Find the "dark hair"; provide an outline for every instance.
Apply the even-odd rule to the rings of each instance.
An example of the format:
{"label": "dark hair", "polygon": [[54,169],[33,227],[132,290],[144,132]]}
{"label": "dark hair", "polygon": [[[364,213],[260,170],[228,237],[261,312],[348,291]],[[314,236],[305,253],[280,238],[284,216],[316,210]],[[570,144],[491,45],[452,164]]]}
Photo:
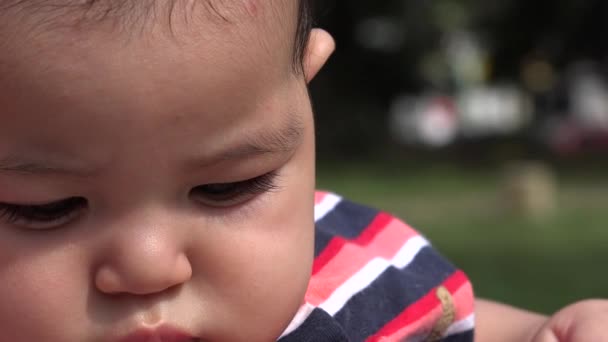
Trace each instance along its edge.
{"label": "dark hair", "polygon": [[303,64],[307,45],[314,21],[314,15],[313,0],[300,0],[299,4],[297,25],[296,32],[293,57],[294,67],[298,73],[303,71]]}

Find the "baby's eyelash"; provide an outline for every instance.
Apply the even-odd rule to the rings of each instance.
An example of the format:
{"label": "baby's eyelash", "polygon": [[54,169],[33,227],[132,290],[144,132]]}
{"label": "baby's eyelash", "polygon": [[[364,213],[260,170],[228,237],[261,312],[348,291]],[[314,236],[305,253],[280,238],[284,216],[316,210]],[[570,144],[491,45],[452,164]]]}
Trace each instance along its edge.
{"label": "baby's eyelash", "polygon": [[[73,197],[45,204],[37,205],[27,205],[0,203],[0,219],[9,224],[29,229],[49,229],[59,227],[69,222],[87,206],[87,199],[80,197]],[[226,207],[243,203],[258,195],[279,189],[276,181],[278,176],[276,170],[263,175],[247,180],[229,183],[217,183],[198,186],[191,191],[192,196],[198,201],[206,205],[221,207]]]}
{"label": "baby's eyelash", "polygon": [[256,196],[257,195],[276,190],[280,187],[277,184],[277,172],[275,171],[247,180],[229,183],[217,183],[202,185],[194,188],[191,192],[192,196],[200,202],[214,206],[228,206],[238,204]]}
{"label": "baby's eyelash", "polygon": [[270,191],[277,190],[279,186],[276,184],[277,172],[271,172],[253,179],[244,181],[236,183],[236,185],[241,186],[245,192],[252,194],[257,194]]}
{"label": "baby's eyelash", "polygon": [[0,218],[8,223],[34,229],[39,229],[55,227],[65,223],[82,209],[86,207],[87,203],[86,199],[79,197],[74,197],[41,205],[21,205],[4,203],[0,203]]}

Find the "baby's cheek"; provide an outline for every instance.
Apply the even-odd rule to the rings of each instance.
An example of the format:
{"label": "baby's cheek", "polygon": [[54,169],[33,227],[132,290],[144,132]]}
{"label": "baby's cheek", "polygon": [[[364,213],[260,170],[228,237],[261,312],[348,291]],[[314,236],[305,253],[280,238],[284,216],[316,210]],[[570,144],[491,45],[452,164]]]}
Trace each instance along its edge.
{"label": "baby's cheek", "polygon": [[[310,274],[313,247],[312,243],[313,225],[305,220],[275,221],[266,216],[260,215],[255,219],[238,227],[212,227],[208,229],[217,233],[200,238],[200,248],[197,249],[193,281],[197,283],[200,288],[207,289],[202,297],[207,304],[211,307],[215,317],[222,317],[221,322],[217,321],[218,340],[268,341],[277,338],[291,320],[302,303]],[[236,331],[234,325],[240,326]]]}
{"label": "baby's cheek", "polygon": [[0,328],[3,340],[12,341],[69,341],[75,336],[84,336],[73,330],[80,328],[84,329],[86,325],[83,321],[86,317],[85,307],[87,290],[86,280],[83,276],[82,267],[76,263],[83,259],[65,250],[39,250],[29,249],[25,246],[7,246],[0,243]]}

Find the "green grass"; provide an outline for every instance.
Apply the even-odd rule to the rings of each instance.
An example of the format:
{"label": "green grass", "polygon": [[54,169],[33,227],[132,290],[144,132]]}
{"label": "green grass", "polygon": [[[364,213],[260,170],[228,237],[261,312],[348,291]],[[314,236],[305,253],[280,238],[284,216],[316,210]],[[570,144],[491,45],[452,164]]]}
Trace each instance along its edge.
{"label": "green grass", "polygon": [[431,240],[433,244],[470,276],[478,295],[547,313],[576,300],[591,297],[608,297],[608,185],[608,177],[602,177],[603,172],[587,173],[568,172],[558,173],[559,190],[557,199],[557,210],[551,215],[543,218],[531,219],[506,214],[498,201],[501,181],[501,170],[484,168],[468,169],[449,166],[421,167],[412,168],[405,165],[326,165],[320,164],[318,175],[318,187],[335,191],[351,199],[394,213],[418,229]]}

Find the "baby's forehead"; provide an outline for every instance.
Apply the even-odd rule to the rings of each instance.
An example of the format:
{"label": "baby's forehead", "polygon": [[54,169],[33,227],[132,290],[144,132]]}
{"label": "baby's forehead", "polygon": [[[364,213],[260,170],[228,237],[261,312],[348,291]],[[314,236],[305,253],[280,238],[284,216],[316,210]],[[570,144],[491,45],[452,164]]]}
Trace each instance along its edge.
{"label": "baby's forehead", "polygon": [[[258,20],[271,26],[273,22],[279,22],[283,25],[295,24],[297,20],[297,1],[281,0],[0,0],[0,21],[16,17],[22,22],[37,26],[42,29],[55,28],[62,28],[94,29],[103,24],[108,24],[124,33],[135,33],[139,30],[143,32],[150,30],[152,27],[163,28],[172,34],[181,28],[202,23],[208,24],[237,25],[253,20]],[[276,31],[268,30],[269,34]]]}
{"label": "baby's forehead", "polygon": [[[296,52],[294,45],[298,22],[298,1],[286,0],[0,0],[0,74],[4,64],[37,59],[43,54],[49,58],[59,59],[68,56],[69,47],[78,45],[89,51],[104,49],[128,49],[135,45],[146,45],[150,54],[160,49],[181,51],[193,55],[204,56],[222,53],[218,46],[228,44],[241,52],[232,56],[236,63],[247,63],[249,55],[264,54],[266,64],[282,65],[285,60],[289,69],[293,69]],[[111,47],[104,43],[109,41],[117,42]]]}

